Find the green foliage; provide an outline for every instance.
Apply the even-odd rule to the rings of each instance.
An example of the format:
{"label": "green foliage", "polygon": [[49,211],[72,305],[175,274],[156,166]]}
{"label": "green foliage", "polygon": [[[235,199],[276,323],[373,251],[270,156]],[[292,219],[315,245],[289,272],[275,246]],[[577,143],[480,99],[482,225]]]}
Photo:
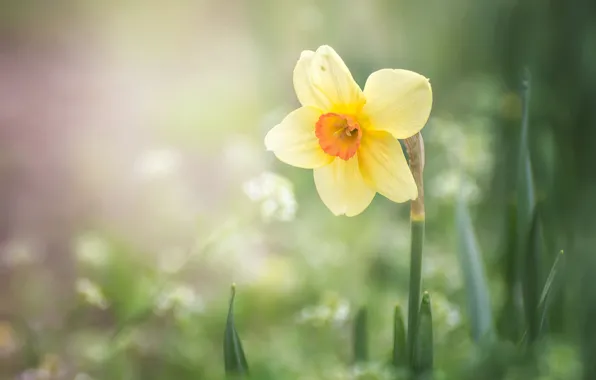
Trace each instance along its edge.
{"label": "green foliage", "polygon": [[416,347],[414,357],[414,369],[418,374],[422,374],[425,376],[433,370],[434,355],[433,328],[431,304],[430,295],[426,291],[422,298],[420,309],[420,316],[417,334]]}
{"label": "green foliage", "polygon": [[369,356],[368,351],[368,326],[367,309],[363,305],[358,311],[355,317],[354,326],[353,340],[354,362],[357,363],[362,362],[366,362]]}
{"label": "green foliage", "polygon": [[530,125],[530,102],[531,82],[530,71],[526,68],[522,84],[522,91],[521,95],[522,103],[522,113],[520,141],[518,156],[517,179],[517,225],[519,237],[522,238],[521,243],[520,254],[522,254],[524,241],[523,237],[528,235],[534,214],[535,202],[535,194],[534,184],[530,154],[529,155],[528,137]]}
{"label": "green foliage", "polygon": [[232,293],[230,300],[230,304],[226,324],[223,343],[225,370],[227,376],[232,377],[236,377],[244,375],[248,375],[248,365],[242,345],[242,343],[237,332],[234,321],[234,302],[236,289],[234,284],[231,289]]}
{"label": "green foliage", "polygon": [[542,253],[539,217],[537,210],[535,208],[527,240],[527,247],[524,253],[523,274],[523,290],[526,321],[528,328],[527,338],[530,343],[534,343],[538,338],[540,327],[539,289],[541,281],[540,275],[541,253]]}
{"label": "green foliage", "polygon": [[392,365],[396,368],[404,368],[407,363],[406,340],[406,331],[404,322],[402,308],[397,304],[394,309],[393,328],[393,340],[392,361]]}
{"label": "green foliage", "polygon": [[539,327],[541,331],[545,328],[549,310],[554,294],[561,284],[561,272],[564,268],[564,259],[565,261],[564,251],[561,251],[556,257],[543,288],[538,306],[540,321]]}
{"label": "green foliage", "polygon": [[461,199],[458,205],[456,214],[458,234],[459,247],[458,251],[467,294],[468,309],[471,333],[476,343],[480,343],[485,340],[491,341],[494,335],[493,328],[492,312],[488,287],[479,246],[476,239],[471,220],[466,206]]}

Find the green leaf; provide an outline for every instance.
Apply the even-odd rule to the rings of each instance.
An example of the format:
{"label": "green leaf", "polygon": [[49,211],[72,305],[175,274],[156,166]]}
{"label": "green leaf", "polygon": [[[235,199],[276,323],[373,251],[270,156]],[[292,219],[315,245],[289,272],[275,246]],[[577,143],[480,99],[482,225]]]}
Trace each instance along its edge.
{"label": "green leaf", "polygon": [[354,360],[356,363],[363,362],[368,360],[368,344],[367,321],[367,311],[366,307],[361,307],[358,311],[355,318],[354,327],[353,347],[354,353]]}
{"label": "green leaf", "polygon": [[417,373],[424,373],[432,370],[433,366],[433,359],[434,355],[433,350],[433,327],[431,305],[430,296],[428,292],[425,292],[422,298],[420,309],[416,346],[414,357],[414,368]]}
{"label": "green leaf", "polygon": [[523,271],[522,284],[524,299],[524,304],[527,327],[527,338],[530,343],[534,342],[538,339],[539,329],[539,298],[540,270],[541,250],[540,221],[537,209],[534,210],[531,226],[527,240],[527,247],[525,251]]}
{"label": "green leaf", "polygon": [[518,158],[517,181],[517,222],[520,240],[522,244],[527,241],[525,237],[527,236],[532,220],[535,203],[535,197],[531,163],[530,159],[528,143],[530,103],[530,94],[531,82],[530,73],[527,69],[522,84],[522,119],[520,137],[520,144]]}
{"label": "green leaf", "polygon": [[517,341],[526,327],[524,321],[522,305],[518,302],[520,289],[519,282],[519,261],[517,235],[517,213],[515,204],[511,202],[506,220],[506,243],[505,252],[503,252],[504,260],[504,269],[505,299],[504,304],[500,312],[499,318],[497,323],[499,336],[510,341]]}
{"label": "green leaf", "polygon": [[[541,334],[544,330],[546,321],[552,300],[551,294],[556,290],[557,286],[558,275],[562,270],[564,266],[564,251],[560,251],[555,260],[552,266],[549,274],[545,282],[536,311],[534,315],[538,315],[538,334]],[[524,344],[529,339],[529,331],[525,330],[520,340],[519,344]]]}
{"label": "green leaf", "polygon": [[406,333],[402,310],[400,306],[396,304],[394,311],[394,335],[393,340],[392,363],[395,368],[405,366],[407,362],[406,341]]}
{"label": "green leaf", "polygon": [[539,329],[543,331],[546,320],[551,303],[552,298],[551,294],[553,293],[553,287],[556,288],[557,286],[555,283],[558,278],[561,278],[558,275],[562,270],[564,266],[564,251],[561,250],[557,256],[552,266],[543,288],[539,302],[538,308],[538,312],[540,316]]}
{"label": "green leaf", "polygon": [[491,306],[487,282],[485,272],[483,266],[481,253],[477,243],[470,216],[466,205],[461,197],[457,205],[456,217],[456,221],[458,233],[460,265],[462,269],[467,296],[468,304],[468,310],[471,327],[471,331],[474,341],[478,343],[485,339],[491,340],[494,336]]}
{"label": "green leaf", "polygon": [[228,377],[248,375],[248,366],[241,341],[235,327],[234,318],[234,313],[235,285],[232,285],[231,290],[232,291],[224,336],[223,348],[224,346],[224,356],[225,372]]}

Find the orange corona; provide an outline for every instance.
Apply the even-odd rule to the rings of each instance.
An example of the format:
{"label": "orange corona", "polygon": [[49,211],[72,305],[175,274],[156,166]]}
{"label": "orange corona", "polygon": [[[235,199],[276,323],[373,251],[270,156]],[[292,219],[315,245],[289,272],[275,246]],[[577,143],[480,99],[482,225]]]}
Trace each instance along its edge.
{"label": "orange corona", "polygon": [[316,124],[315,133],[320,145],[324,152],[332,156],[336,156],[344,160],[348,160],[354,156],[359,148],[362,136],[362,129],[356,120],[350,116],[333,113],[327,113],[320,116]]}

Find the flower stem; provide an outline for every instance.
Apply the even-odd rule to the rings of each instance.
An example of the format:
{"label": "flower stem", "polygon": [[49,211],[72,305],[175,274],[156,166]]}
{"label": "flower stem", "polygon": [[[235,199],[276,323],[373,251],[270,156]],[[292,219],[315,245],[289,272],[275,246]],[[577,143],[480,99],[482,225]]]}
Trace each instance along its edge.
{"label": "flower stem", "polygon": [[408,356],[410,364],[413,365],[413,358],[416,345],[416,333],[418,324],[421,286],[422,255],[424,235],[424,220],[411,220],[411,238],[410,275],[409,292],[408,315],[408,327],[407,336]]}
{"label": "flower stem", "polygon": [[411,201],[411,211],[410,215],[411,225],[411,240],[410,273],[408,315],[407,348],[409,363],[412,368],[414,364],[414,352],[416,345],[416,335],[419,317],[419,311],[421,288],[422,255],[424,238],[425,224],[424,198],[423,179],[424,157],[424,146],[422,137],[419,133],[405,140],[405,143],[409,158],[409,165],[418,189],[418,199]]}

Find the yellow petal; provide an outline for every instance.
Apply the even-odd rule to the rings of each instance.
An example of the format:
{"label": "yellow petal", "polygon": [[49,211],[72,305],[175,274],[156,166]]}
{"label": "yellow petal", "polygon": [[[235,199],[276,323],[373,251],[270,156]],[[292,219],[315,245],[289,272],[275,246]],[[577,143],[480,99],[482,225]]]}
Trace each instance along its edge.
{"label": "yellow petal", "polygon": [[387,131],[392,134],[395,138],[404,139],[412,136],[420,131],[428,120],[432,105],[432,91],[428,79],[421,75],[407,70],[398,70],[385,69],[374,72],[370,75],[365,85],[364,92],[367,101],[362,111],[367,117],[369,122],[368,129]]}
{"label": "yellow petal", "polygon": [[331,162],[334,157],[325,153],[320,146],[317,138],[315,135],[315,125],[321,114],[319,109],[308,107],[302,107],[288,114],[281,123],[277,125],[268,132],[265,138],[265,143],[267,150],[273,151],[277,158],[286,163],[293,166],[310,169],[320,167]]}
{"label": "yellow petal", "polygon": [[324,204],[336,215],[354,216],[361,213],[373,200],[375,193],[365,182],[360,172],[357,155],[346,161],[338,157],[330,164],[314,170],[314,179],[317,190]]}
{"label": "yellow petal", "polygon": [[316,107],[326,112],[332,111],[356,114],[366,101],[361,89],[354,80],[349,70],[341,58],[331,47],[325,45],[318,48],[316,52],[308,51],[303,51],[294,71],[294,85],[297,96],[302,105]]}
{"label": "yellow petal", "polygon": [[378,192],[393,201],[399,203],[418,198],[417,187],[404,155],[400,144],[392,135],[386,132],[379,132],[367,131],[363,136],[358,153],[360,167],[363,177],[369,185]]}
{"label": "yellow petal", "polygon": [[303,106],[308,106],[317,108],[321,110],[327,110],[331,109],[332,105],[328,97],[317,88],[312,85],[310,77],[310,70],[315,52],[308,50],[302,52],[300,57],[295,67],[293,75],[293,83],[296,94],[299,101]]}

